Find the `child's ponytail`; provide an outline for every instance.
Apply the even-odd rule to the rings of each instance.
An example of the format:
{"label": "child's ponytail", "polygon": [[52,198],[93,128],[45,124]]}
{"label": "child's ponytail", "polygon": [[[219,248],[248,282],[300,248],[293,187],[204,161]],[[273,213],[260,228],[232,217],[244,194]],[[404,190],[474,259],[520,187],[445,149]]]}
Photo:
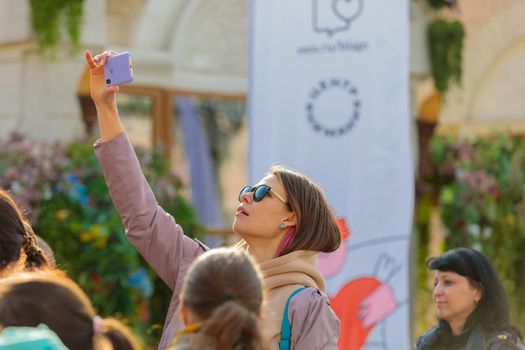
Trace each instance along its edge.
{"label": "child's ponytail", "polygon": [[249,310],[238,302],[234,300],[224,302],[221,306],[216,308],[212,314],[202,325],[202,332],[215,338],[216,339],[217,349],[251,349],[258,350],[262,341],[259,329],[258,321],[255,313]]}
{"label": "child's ponytail", "polygon": [[38,247],[35,236],[32,230],[29,225],[24,225],[25,227],[24,241],[22,245],[26,258],[25,265],[26,269],[37,269],[42,268],[50,266],[49,265],[48,261],[42,250]]}
{"label": "child's ponytail", "polygon": [[104,336],[111,344],[113,350],[136,350],[140,348],[139,342],[126,326],[116,319],[111,318],[107,318],[100,321],[102,321],[100,328],[100,335]]}

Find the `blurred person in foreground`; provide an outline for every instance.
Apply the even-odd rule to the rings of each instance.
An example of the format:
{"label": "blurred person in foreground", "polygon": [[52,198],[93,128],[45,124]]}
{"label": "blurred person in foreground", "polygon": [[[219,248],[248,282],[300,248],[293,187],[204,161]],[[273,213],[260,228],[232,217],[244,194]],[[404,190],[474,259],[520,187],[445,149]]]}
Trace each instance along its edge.
{"label": "blurred person in foreground", "polygon": [[3,276],[25,270],[30,270],[41,269],[50,267],[50,263],[42,250],[37,243],[37,239],[32,230],[30,225],[25,219],[20,209],[12,197],[4,190],[0,189],[0,276]]}
{"label": "blurred person in foreground", "polygon": [[238,249],[219,248],[208,251],[197,258],[186,274],[182,288],[180,317],[185,325],[184,329],[175,336],[173,350],[225,350],[240,349],[263,350],[264,348],[259,326],[259,317],[263,301],[262,280],[261,274],[255,263],[246,252]]}
{"label": "blurred person in foreground", "polygon": [[66,347],[72,350],[92,350],[96,349],[131,350],[139,350],[138,342],[125,325],[115,319],[103,319],[97,315],[89,299],[79,286],[59,271],[46,271],[23,272],[0,279],[0,328],[15,327],[37,327],[44,324],[57,335]]}

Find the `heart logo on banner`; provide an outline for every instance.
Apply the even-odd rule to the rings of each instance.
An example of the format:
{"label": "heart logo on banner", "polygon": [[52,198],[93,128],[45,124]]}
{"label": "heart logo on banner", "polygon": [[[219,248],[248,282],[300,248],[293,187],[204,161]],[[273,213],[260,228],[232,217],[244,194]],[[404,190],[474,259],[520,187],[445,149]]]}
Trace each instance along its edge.
{"label": "heart logo on banner", "polygon": [[346,21],[352,20],[360,11],[362,6],[362,0],[336,0],[332,5],[335,13],[342,19]]}

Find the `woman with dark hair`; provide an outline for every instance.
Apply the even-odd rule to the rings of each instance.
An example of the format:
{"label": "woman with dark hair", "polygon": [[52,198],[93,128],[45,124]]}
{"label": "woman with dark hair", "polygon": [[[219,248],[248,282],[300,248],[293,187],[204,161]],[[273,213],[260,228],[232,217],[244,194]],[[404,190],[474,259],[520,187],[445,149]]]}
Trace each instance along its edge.
{"label": "woman with dark hair", "polygon": [[35,269],[48,267],[49,264],[44,254],[37,244],[36,238],[25,219],[21,211],[11,196],[5,191],[0,188],[0,276],[12,272],[20,271],[26,269]]}
{"label": "woman with dark hair", "polygon": [[[331,309],[325,291],[325,282],[317,267],[317,252],[333,252],[339,245],[341,237],[336,220],[319,187],[304,175],[284,167],[275,167],[255,185],[243,187],[239,195],[239,204],[233,225],[233,231],[240,235],[242,240],[238,247],[247,251],[253,256],[263,273],[267,297],[261,313],[263,336],[274,348],[278,346],[305,350],[336,349],[339,333],[339,321]],[[114,204],[125,226],[127,235],[131,242],[173,291],[173,295],[164,327],[159,349],[165,349],[176,332],[182,329],[183,325],[176,315],[183,278],[190,264],[208,249],[200,243],[185,236],[181,228],[170,215],[160,208],[140,168],[136,155],[122,128],[116,102],[117,86],[107,87],[104,76],[104,65],[108,57],[117,53],[105,52],[94,57],[87,50],[86,59],[90,68],[91,86],[91,95],[97,109],[101,140],[97,141],[94,147]],[[288,323],[292,325],[290,337],[285,337]]]}
{"label": "woman with dark hair", "polygon": [[442,255],[428,260],[427,267],[435,272],[434,281],[433,300],[436,305],[439,318],[438,324],[430,329],[416,341],[416,350],[484,350],[525,349],[521,341],[521,334],[518,329],[511,325],[509,315],[509,306],[503,285],[493,265],[483,254],[476,250],[467,248],[458,248],[449,251]]}
{"label": "woman with dark hair", "polygon": [[79,350],[107,349],[103,345],[110,343],[113,350],[138,350],[139,346],[136,340],[126,326],[114,319],[101,319],[96,313],[89,299],[77,284],[60,272],[56,271],[45,271],[25,272],[9,276],[0,280],[0,329],[8,327],[36,327],[43,323],[57,335],[67,348]]}
{"label": "woman with dark hair", "polygon": [[181,318],[186,327],[175,337],[173,350],[220,350],[241,349],[262,350],[264,347],[259,327],[259,317],[263,301],[262,278],[260,271],[247,253],[238,249],[219,248],[208,251],[197,258],[188,271],[184,280],[181,296]]}

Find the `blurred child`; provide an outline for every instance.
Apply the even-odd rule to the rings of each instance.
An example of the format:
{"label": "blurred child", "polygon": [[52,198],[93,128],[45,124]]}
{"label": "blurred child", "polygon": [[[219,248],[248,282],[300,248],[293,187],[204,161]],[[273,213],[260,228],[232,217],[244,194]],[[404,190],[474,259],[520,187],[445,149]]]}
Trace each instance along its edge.
{"label": "blurred child", "polygon": [[21,211],[11,196],[5,191],[0,189],[0,276],[16,271],[36,269],[48,267],[48,261],[43,252],[38,246],[35,235],[25,227],[30,227],[26,222]]}
{"label": "blurred child", "polygon": [[105,349],[104,344],[112,343],[109,349],[120,350],[132,350],[139,349],[136,341],[126,327],[116,320],[103,319],[98,316],[88,298],[78,285],[61,273],[48,271],[38,271],[15,274],[0,280],[0,327],[35,327],[43,323],[52,330],[69,349],[82,350]]}
{"label": "blurred child", "polygon": [[221,248],[212,250],[203,254],[193,263],[185,277],[181,294],[182,305],[180,315],[182,320],[186,327],[176,336],[172,345],[174,350],[215,350],[248,349],[255,350],[264,349],[259,328],[259,317],[263,300],[262,283],[260,271],[247,253],[241,250]]}

